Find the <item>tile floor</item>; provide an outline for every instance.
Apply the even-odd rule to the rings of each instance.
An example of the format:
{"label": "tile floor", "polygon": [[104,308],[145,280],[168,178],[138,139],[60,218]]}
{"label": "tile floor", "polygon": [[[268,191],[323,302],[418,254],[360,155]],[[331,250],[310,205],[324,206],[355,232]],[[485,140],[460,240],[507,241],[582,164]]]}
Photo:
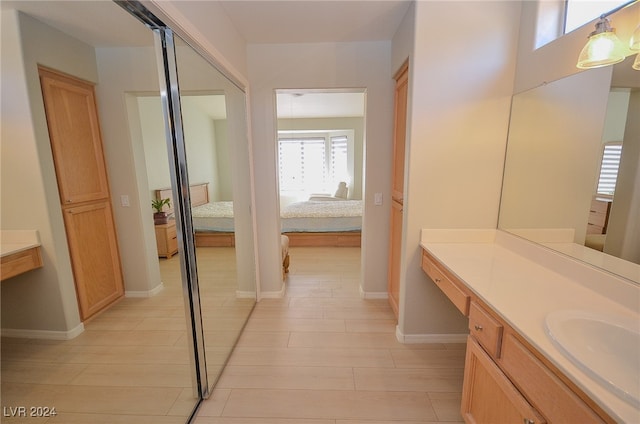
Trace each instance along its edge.
{"label": "tile floor", "polygon": [[462,344],[402,345],[395,338],[395,318],[386,300],[364,300],[359,297],[360,248],[290,248],[291,266],[287,281],[287,293],[284,299],[265,299],[258,303],[210,399],[203,402],[194,421],[198,424],[401,424],[461,422],[460,407],[465,350]]}
{"label": "tile floor", "polygon": [[[115,424],[119,423],[182,424],[188,419],[197,401],[192,388],[190,355],[187,342],[184,306],[178,256],[174,255],[170,260],[160,259],[160,268],[165,289],[152,298],[125,298],[86,323],[84,332],[72,340],[62,341],[13,338],[1,338],[1,402],[0,423],[50,423]],[[216,380],[254,304],[252,299],[236,299],[235,282],[235,254],[233,248],[198,248],[197,256],[203,309],[203,324],[208,361],[208,373],[212,381]],[[56,407],[57,416],[49,418],[21,417],[20,406]]]}
{"label": "tile floor", "polygon": [[[459,412],[465,345],[450,344],[402,345],[395,340],[395,318],[386,300],[364,300],[359,297],[360,248],[291,248],[291,264],[285,299],[264,299],[257,305],[210,399],[203,402],[194,421],[198,424],[402,424],[462,422]],[[0,417],[0,422],[115,424],[173,424],[184,423],[193,403],[188,354],[182,319],[185,315],[179,286],[167,282],[179,279],[175,258],[161,262],[166,289],[156,297],[148,299],[126,299],[88,324],[85,333],[70,342],[2,339],[2,405],[52,405],[65,412],[54,419],[23,419]],[[204,330],[209,334],[212,370],[214,375],[223,364],[231,342],[235,341],[234,331],[242,325],[251,305],[244,300],[212,290],[203,292]],[[233,291],[224,276],[207,271],[208,264],[200,267],[201,277]]]}

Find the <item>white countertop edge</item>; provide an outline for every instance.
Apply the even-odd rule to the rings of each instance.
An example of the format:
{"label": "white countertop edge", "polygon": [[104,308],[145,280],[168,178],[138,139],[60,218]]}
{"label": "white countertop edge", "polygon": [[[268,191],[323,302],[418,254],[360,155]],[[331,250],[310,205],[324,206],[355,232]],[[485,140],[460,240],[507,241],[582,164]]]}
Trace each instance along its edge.
{"label": "white countertop edge", "polygon": [[36,247],[41,245],[38,232],[37,230],[0,230],[0,257],[3,257]]}
{"label": "white countertop edge", "polygon": [[[494,232],[497,240],[490,246],[487,238],[479,237],[485,230],[472,230],[465,241],[465,230],[423,230],[421,242],[421,246],[438,258],[455,275],[459,276],[476,295],[492,308],[542,354],[616,420],[629,423],[640,422],[640,411],[607,390],[571,362],[553,345],[544,328],[544,318],[547,312],[542,311],[536,315],[531,308],[533,300],[527,305],[522,305],[522,310],[528,311],[525,319],[511,316],[510,312],[506,313],[492,301],[475,288],[472,279],[460,277],[456,269],[457,265],[455,260],[449,261],[438,252],[438,244],[444,244],[450,247],[460,243],[461,247],[475,245],[479,248],[484,243],[487,249],[495,249],[497,255],[505,251],[522,257],[530,261],[536,262],[534,266],[539,270],[545,268],[544,261],[549,252],[543,247],[498,230]],[[592,298],[602,297],[605,303],[612,303],[609,290],[594,290],[590,287],[582,287],[578,290],[586,290]],[[614,281],[623,281],[628,296],[630,290],[634,292],[637,300],[640,288],[628,286],[621,278],[603,273]],[[529,258],[530,249],[545,250],[540,258]],[[567,281],[582,286],[580,279],[571,280],[565,276],[558,276],[560,280]],[[638,309],[625,309],[639,318]],[[530,243],[522,250],[517,248],[517,243]],[[570,259],[556,253],[559,261],[570,261]],[[595,268],[590,267],[592,272],[597,272]],[[519,269],[523,273],[527,273],[525,269]],[[548,270],[556,276],[555,271]],[[604,276],[598,274],[597,279]],[[453,237],[447,241],[447,236]]]}
{"label": "white countertop edge", "polygon": [[494,243],[495,241],[498,230],[494,229],[422,229],[421,234],[421,243],[434,242],[439,243],[443,242],[448,243]]}

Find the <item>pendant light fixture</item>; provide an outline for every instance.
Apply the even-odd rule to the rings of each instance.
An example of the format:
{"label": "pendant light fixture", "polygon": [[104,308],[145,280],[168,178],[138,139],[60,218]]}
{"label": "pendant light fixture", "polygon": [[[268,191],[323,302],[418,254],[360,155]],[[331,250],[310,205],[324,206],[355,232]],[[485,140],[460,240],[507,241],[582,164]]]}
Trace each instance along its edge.
{"label": "pendant light fixture", "polygon": [[582,69],[587,69],[600,67],[610,65],[621,62],[625,59],[628,50],[615,34],[615,29],[610,26],[609,19],[603,14],[596,24],[596,29],[590,35],[587,43],[582,50],[578,59],[577,68]]}
{"label": "pendant light fixture", "polygon": [[632,51],[637,52],[636,57],[632,66],[632,68],[636,70],[640,70],[640,25],[638,25],[633,34],[630,40],[629,47]]}

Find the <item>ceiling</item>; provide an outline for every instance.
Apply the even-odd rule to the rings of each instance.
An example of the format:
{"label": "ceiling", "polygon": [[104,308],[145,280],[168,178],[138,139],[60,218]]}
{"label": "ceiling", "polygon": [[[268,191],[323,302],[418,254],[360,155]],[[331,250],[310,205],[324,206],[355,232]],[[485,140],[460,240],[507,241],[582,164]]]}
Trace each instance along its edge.
{"label": "ceiling", "polygon": [[121,47],[125,46],[134,47],[153,45],[153,37],[151,31],[125,11],[110,0],[84,0],[80,1],[56,0],[0,0],[0,6],[1,10],[14,9],[19,10],[39,20],[44,23],[86,43],[95,47]]}
{"label": "ceiling", "polygon": [[[228,0],[219,2],[233,24],[249,44],[375,41],[391,40],[402,20],[412,0],[260,0]],[[137,47],[154,45],[152,33],[142,24],[110,0],[0,0],[0,9],[17,9],[69,35],[95,47]],[[364,93],[314,93],[307,91],[303,96],[298,93],[280,93],[278,97],[278,113],[280,117],[364,116]],[[219,13],[219,8],[213,9],[213,0],[174,0],[179,5],[202,14]],[[215,110],[209,113],[221,117],[218,102],[206,101],[203,97],[203,102]]]}
{"label": "ceiling", "polygon": [[280,43],[350,42],[355,41],[372,41],[391,40],[402,20],[411,2],[407,0],[313,0],[283,1],[265,0],[259,1],[241,0],[220,1],[231,21],[249,44]]}
{"label": "ceiling", "polygon": [[[264,0],[258,1],[228,0],[219,2],[232,23],[248,43],[294,43],[371,41],[390,40],[398,27],[412,0],[308,0],[286,1]],[[151,32],[139,22],[109,0],[0,0],[0,8],[20,10],[47,24],[95,47],[144,46],[153,44]],[[218,13],[211,0],[175,0],[177,7],[191,8],[204,15]]]}
{"label": "ceiling", "polygon": [[365,117],[365,94],[362,92],[341,92],[333,90],[324,92],[316,90],[312,91],[302,90],[293,91],[285,90],[280,90],[277,94],[276,98],[277,102],[277,118],[316,118],[339,117]]}

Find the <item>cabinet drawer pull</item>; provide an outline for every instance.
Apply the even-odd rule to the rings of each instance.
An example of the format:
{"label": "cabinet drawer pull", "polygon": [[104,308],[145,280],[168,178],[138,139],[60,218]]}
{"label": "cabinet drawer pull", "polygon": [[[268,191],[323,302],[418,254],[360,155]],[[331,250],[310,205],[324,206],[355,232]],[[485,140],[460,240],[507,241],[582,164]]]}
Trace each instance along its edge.
{"label": "cabinet drawer pull", "polygon": [[523,423],[526,424],[535,424],[535,421],[531,419],[527,418],[524,418]]}
{"label": "cabinet drawer pull", "polygon": [[484,328],[480,325],[476,324],[474,326],[475,330],[480,331],[484,330],[482,329]]}
{"label": "cabinet drawer pull", "polygon": [[438,278],[435,278],[435,282],[437,283],[442,282],[442,280]]}

